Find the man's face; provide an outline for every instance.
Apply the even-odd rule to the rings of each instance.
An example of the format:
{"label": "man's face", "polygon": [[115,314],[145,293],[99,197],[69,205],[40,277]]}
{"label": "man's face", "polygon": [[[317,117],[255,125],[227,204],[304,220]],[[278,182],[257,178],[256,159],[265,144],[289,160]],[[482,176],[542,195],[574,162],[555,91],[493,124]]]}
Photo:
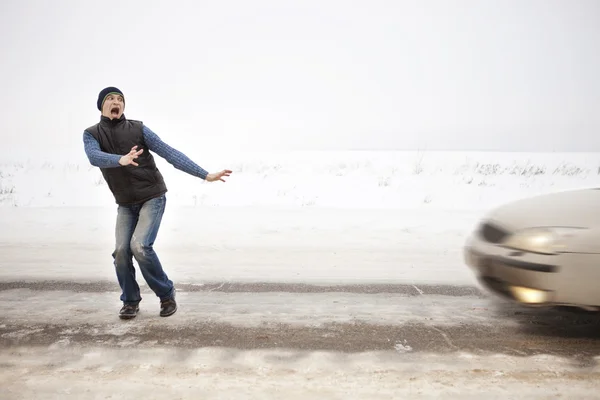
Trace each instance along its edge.
{"label": "man's face", "polygon": [[111,119],[119,119],[122,115],[124,111],[124,101],[123,97],[119,94],[110,94],[106,96],[102,109],[102,115],[107,117]]}

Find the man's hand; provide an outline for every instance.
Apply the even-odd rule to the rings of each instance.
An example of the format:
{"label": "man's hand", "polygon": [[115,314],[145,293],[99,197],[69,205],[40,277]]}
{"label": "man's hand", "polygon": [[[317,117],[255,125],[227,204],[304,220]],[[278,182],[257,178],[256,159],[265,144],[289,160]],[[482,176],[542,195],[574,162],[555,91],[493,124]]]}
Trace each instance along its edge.
{"label": "man's hand", "polygon": [[119,161],[119,164],[123,166],[131,165],[138,166],[138,164],[133,160],[136,159],[143,151],[143,149],[136,151],[136,150],[138,146],[137,145],[133,147],[132,147],[131,151],[127,154],[121,157]]}
{"label": "man's hand", "polygon": [[228,177],[233,172],[230,170],[224,170],[219,172],[213,173],[209,173],[206,177],[206,181],[211,182],[219,180],[225,182],[224,178],[223,180],[222,178],[226,176]]}

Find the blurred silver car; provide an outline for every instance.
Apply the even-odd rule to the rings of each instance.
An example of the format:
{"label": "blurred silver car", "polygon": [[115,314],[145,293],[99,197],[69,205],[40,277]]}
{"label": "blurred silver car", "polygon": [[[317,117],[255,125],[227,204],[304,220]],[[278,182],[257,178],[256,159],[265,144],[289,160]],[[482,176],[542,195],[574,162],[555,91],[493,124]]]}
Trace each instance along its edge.
{"label": "blurred silver car", "polygon": [[471,267],[482,286],[495,293],[523,304],[534,306],[572,306],[594,311],[600,310],[600,189],[583,189],[542,195],[510,203],[495,209],[485,216],[467,240],[464,251],[466,264]]}

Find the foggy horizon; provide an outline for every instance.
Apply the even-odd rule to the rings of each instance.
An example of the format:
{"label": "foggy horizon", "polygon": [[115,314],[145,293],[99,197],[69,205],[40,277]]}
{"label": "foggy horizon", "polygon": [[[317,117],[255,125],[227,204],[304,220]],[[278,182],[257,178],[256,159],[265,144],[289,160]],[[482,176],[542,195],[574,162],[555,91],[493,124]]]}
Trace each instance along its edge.
{"label": "foggy horizon", "polygon": [[53,2],[29,1],[4,1],[0,6],[3,90],[0,99],[4,117],[0,123],[4,144],[0,157],[28,151],[83,154],[82,131],[100,120],[96,104],[98,92],[106,86],[116,86],[125,92],[127,118],[141,120],[169,144],[192,156],[227,150],[387,150],[559,152],[600,152],[600,77],[600,3],[595,1],[505,1],[501,2],[453,1],[286,2],[265,0],[249,3],[238,0],[213,3],[181,2],[176,6],[154,1],[128,1],[114,7],[74,0]]}

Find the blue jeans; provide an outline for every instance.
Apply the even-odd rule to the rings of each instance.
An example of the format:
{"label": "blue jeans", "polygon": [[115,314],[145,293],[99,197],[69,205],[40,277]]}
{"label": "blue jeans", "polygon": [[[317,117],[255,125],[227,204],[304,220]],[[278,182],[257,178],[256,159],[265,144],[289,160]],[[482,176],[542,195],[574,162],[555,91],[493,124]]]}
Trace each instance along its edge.
{"label": "blue jeans", "polygon": [[132,259],[134,257],[144,278],[148,285],[161,300],[165,300],[174,297],[175,291],[173,283],[167,276],[153,248],[154,244],[166,205],[166,195],[148,200],[142,204],[125,206],[119,205],[118,209],[116,227],[116,244],[113,256],[116,273],[122,292],[120,299],[123,303],[135,305],[141,301],[140,289],[136,281],[136,275]]}

